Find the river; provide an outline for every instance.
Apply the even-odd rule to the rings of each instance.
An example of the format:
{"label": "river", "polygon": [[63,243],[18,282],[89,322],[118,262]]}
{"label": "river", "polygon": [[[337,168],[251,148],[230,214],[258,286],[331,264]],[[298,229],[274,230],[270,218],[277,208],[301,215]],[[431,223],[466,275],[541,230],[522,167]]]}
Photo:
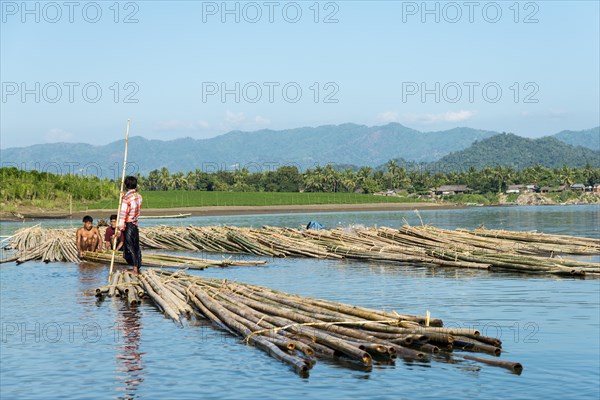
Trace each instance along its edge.
{"label": "river", "polygon": [[[588,399],[600,397],[600,281],[438,268],[426,268],[370,262],[299,259],[269,259],[265,266],[204,270],[194,274],[252,283],[293,293],[403,313],[424,314],[428,309],[434,318],[442,318],[447,326],[475,327],[487,335],[503,339],[503,359],[521,362],[525,368],[521,375],[468,361],[456,363],[412,363],[396,360],[395,365],[374,365],[370,372],[353,363],[318,361],[308,378],[300,378],[286,366],[229,335],[199,321],[180,327],[167,319],[149,302],[129,310],[119,298],[100,301],[82,292],[106,283],[108,267],[89,263],[74,264],[29,262],[18,266],[13,263],[0,265],[0,321],[1,325],[0,392],[1,399],[54,398],[80,399],[228,398],[325,398],[336,399],[359,398],[393,399],[434,398],[505,398]],[[161,224],[180,225],[303,226],[312,219],[328,227],[355,225],[399,227],[402,223],[427,224],[444,228],[474,228],[483,224],[488,228],[522,230],[599,237],[599,206],[481,207],[453,210],[274,215],[211,217],[198,217],[176,220],[144,220],[142,225]],[[19,223],[3,222],[0,231],[3,236],[37,222]],[[59,220],[41,222],[43,226],[80,226],[79,221]]]}

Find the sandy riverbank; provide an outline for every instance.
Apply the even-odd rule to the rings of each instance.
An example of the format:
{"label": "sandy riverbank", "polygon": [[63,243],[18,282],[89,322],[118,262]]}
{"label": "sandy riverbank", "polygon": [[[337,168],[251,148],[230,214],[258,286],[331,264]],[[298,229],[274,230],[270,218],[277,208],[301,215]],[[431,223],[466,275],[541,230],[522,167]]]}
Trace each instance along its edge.
{"label": "sandy riverbank", "polygon": [[[292,205],[274,206],[220,206],[198,207],[162,208],[142,208],[142,216],[157,216],[174,215],[182,213],[189,213],[193,216],[219,216],[265,214],[314,213],[341,212],[384,211],[439,209],[456,209],[466,207],[462,205],[447,203],[442,204],[419,202],[412,203],[384,203],[362,204],[343,204],[309,205],[296,206]],[[68,218],[79,219],[86,215],[90,215],[96,219],[101,218],[107,218],[115,210],[104,209],[73,212],[70,217],[68,213],[53,211],[45,211],[37,209],[29,209],[18,212],[0,212],[0,220],[9,221],[28,219],[47,219]]]}

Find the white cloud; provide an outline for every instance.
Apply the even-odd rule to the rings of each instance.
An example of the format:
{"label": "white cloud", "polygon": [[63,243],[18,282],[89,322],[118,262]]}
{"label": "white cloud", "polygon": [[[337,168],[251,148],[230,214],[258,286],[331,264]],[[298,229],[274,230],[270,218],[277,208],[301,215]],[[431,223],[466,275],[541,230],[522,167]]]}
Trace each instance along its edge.
{"label": "white cloud", "polygon": [[415,123],[428,124],[444,122],[460,122],[465,121],[473,117],[477,113],[469,110],[461,110],[456,112],[450,111],[442,113],[434,114],[407,114],[403,115],[401,120],[406,122]]}
{"label": "white cloud", "polygon": [[202,129],[208,129],[210,126],[211,125],[207,122],[203,120],[198,120],[196,123],[197,126]]}
{"label": "white cloud", "polygon": [[73,134],[59,128],[55,128],[51,129],[47,132],[45,137],[48,142],[62,142],[69,141],[73,138]]}
{"label": "white cloud", "polygon": [[257,125],[268,125],[272,122],[270,120],[266,118],[259,115],[258,114],[255,118],[255,121]]}
{"label": "white cloud", "polygon": [[377,120],[384,123],[396,122],[400,121],[398,113],[393,111],[387,111],[377,115]]}
{"label": "white cloud", "polygon": [[243,112],[235,113],[227,109],[226,114],[226,122],[232,124],[239,124],[243,123],[246,119],[245,115]]}

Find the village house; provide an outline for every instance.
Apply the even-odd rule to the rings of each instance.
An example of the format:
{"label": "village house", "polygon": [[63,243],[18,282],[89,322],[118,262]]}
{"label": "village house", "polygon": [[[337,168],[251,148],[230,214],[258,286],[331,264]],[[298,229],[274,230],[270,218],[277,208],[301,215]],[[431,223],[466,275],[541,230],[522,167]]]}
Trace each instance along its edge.
{"label": "village house", "polygon": [[471,193],[472,189],[468,188],[467,185],[443,185],[441,186],[430,190],[436,195],[449,195],[460,194]]}
{"label": "village house", "polygon": [[540,189],[539,188],[537,185],[533,184],[530,184],[525,186],[526,190],[524,191],[527,193],[531,193],[536,192]]}
{"label": "village house", "polygon": [[547,187],[541,187],[539,190],[540,193],[558,193],[562,192],[566,189],[566,185],[562,185],[558,187],[551,187],[545,186]]}
{"label": "village house", "polygon": [[506,192],[506,194],[517,193],[525,192],[527,190],[525,185],[508,185]]}
{"label": "village house", "polygon": [[396,196],[398,195],[400,191],[397,189],[395,190],[390,190],[377,192],[373,193],[373,195],[384,196]]}

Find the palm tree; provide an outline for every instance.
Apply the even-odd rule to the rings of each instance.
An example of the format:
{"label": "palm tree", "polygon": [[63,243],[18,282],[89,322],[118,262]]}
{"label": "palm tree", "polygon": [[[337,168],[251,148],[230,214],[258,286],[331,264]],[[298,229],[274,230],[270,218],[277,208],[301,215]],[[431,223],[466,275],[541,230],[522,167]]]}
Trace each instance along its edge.
{"label": "palm tree", "polygon": [[386,164],[387,173],[390,178],[390,187],[391,189],[395,189],[395,182],[394,177],[396,177],[398,173],[399,167],[395,160],[391,159],[393,160],[389,160]]}
{"label": "palm tree", "polygon": [[152,171],[151,171],[148,176],[146,182],[146,187],[143,189],[150,190],[159,190],[160,172],[160,171],[156,169]]}
{"label": "palm tree", "polygon": [[320,166],[316,166],[315,169],[307,169],[303,175],[304,184],[305,186],[305,190],[313,192],[320,192],[324,191],[325,187],[325,182],[323,168]]}
{"label": "palm tree", "polygon": [[519,173],[520,177],[521,183],[528,184],[537,184],[540,180],[540,171],[539,166],[529,166],[524,169]]}
{"label": "palm tree", "polygon": [[170,185],[169,189],[174,190],[180,190],[185,189],[188,185],[188,183],[184,176],[185,175],[181,172],[177,172],[171,176]]}
{"label": "palm tree", "polygon": [[597,183],[600,183],[600,169],[598,168],[593,168],[588,162],[583,169],[582,168],[581,173],[586,182],[587,186],[592,186]]}
{"label": "palm tree", "polygon": [[365,167],[361,167],[357,173],[357,179],[360,181],[365,179],[371,177],[373,170],[372,168],[368,166],[363,166]]}
{"label": "palm tree", "polygon": [[158,183],[159,190],[168,190],[172,184],[171,179],[170,173],[166,167],[162,167],[160,171],[159,170]]}
{"label": "palm tree", "polygon": [[331,164],[328,164],[323,170],[323,174],[326,191],[331,192],[337,192],[339,187],[340,179],[339,173],[335,170]]}
{"label": "palm tree", "polygon": [[185,178],[187,185],[186,190],[187,190],[191,191],[196,189],[197,183],[197,177],[195,173],[191,171],[190,171],[186,174]]}
{"label": "palm tree", "polygon": [[505,189],[512,179],[514,175],[514,168],[510,167],[497,166],[493,171],[493,175],[497,184],[498,189],[498,193],[501,193]]}
{"label": "palm tree", "polygon": [[560,179],[560,182],[568,187],[570,187],[574,182],[574,169],[566,165],[563,165],[561,169],[557,171]]}
{"label": "palm tree", "polygon": [[465,182],[467,186],[474,189],[477,188],[480,179],[479,174],[479,173],[474,166],[470,166],[466,172],[465,175]]}
{"label": "palm tree", "polygon": [[354,173],[351,169],[346,169],[342,175],[341,178],[341,182],[342,186],[347,190],[345,191],[352,193],[356,187],[357,186],[357,182],[356,177]]}
{"label": "palm tree", "polygon": [[378,186],[376,181],[372,178],[373,171],[372,167],[365,166],[360,168],[356,175],[356,180],[357,186],[361,187],[364,193],[370,193],[374,192],[378,190]]}

